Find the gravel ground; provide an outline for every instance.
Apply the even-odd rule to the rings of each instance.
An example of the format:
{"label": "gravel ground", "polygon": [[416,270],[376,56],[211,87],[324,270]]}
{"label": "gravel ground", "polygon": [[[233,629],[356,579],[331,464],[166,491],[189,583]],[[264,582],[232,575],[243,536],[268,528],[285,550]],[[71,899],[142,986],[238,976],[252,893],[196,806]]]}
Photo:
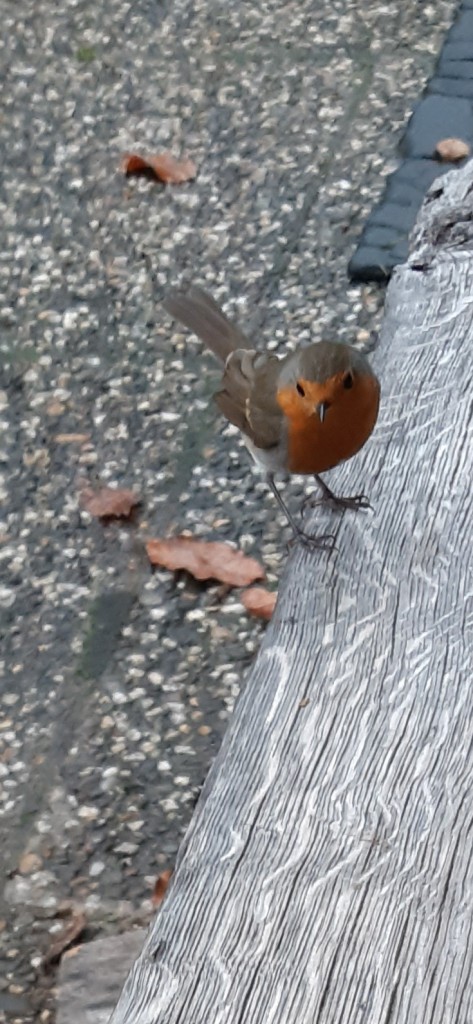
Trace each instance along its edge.
{"label": "gravel ground", "polygon": [[[203,284],[264,343],[277,347],[332,336],[363,343],[378,320],[384,294],[373,286],[348,286],[345,270],[362,225],[395,162],[396,143],[430,73],[454,4],[399,0],[369,5],[342,0],[223,4],[215,0],[69,2],[20,5],[1,0],[3,85],[0,130],[6,156],[0,190],[1,441],[0,606],[3,646],[0,689],[0,869],[3,890],[0,911],[0,1019],[52,1021],[54,971],[46,976],[40,963],[71,906],[86,908],[89,938],[147,918],[153,877],[172,862],[209,765],[218,747],[246,668],[258,646],[262,627],[244,615],[237,595],[150,570],[142,551],[145,538],[188,529],[207,538],[234,540],[262,560],[275,588],[285,556],[285,527],[249,465],[233,430],[225,427],[208,401],[218,374],[196,340],[177,332],[158,305],[168,285],[193,280]],[[124,179],[117,168],[123,150],[189,153],[200,171],[190,184],[166,188],[142,179]],[[78,507],[80,478],[136,488],[144,504],[134,524],[102,526]],[[361,456],[353,465],[354,489],[364,484]],[[287,493],[297,507],[303,488],[296,480]]]}

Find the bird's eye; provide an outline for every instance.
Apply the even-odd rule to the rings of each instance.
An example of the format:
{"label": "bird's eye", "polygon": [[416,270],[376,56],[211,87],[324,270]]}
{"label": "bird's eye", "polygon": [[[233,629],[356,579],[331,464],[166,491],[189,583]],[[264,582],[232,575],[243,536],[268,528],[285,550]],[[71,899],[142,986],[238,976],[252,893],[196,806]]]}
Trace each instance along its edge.
{"label": "bird's eye", "polygon": [[302,386],[299,382],[297,382],[296,387],[296,389],[299,395],[303,397],[305,396],[305,392],[303,387]]}
{"label": "bird's eye", "polygon": [[345,389],[349,389],[352,388],[353,384],[353,375],[351,371],[347,372],[349,373],[346,373],[343,379],[343,385]]}

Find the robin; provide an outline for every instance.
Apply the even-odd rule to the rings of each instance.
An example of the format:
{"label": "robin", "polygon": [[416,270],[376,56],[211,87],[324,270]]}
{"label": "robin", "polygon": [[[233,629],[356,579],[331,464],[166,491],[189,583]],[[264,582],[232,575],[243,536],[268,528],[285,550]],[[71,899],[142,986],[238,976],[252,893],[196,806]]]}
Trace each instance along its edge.
{"label": "robin", "polygon": [[320,475],[355,455],[371,435],[377,419],[380,395],[380,385],[365,356],[347,344],[324,341],[301,347],[283,357],[253,349],[248,339],[226,316],[214,300],[200,288],[192,287],[186,292],[174,291],[165,299],[164,308],[175,318],[191,330],[212,350],[224,366],[221,387],[214,397],[219,408],[228,421],[238,427],[248,448],[291,526],[297,539],[316,547],[332,547],[334,538],[330,535],[310,537],[296,523],[274,482],[274,474],[281,471],[291,474],[313,475],[321,492],[320,501],[342,509],[368,509],[371,505],[364,494],[339,498],[331,491]]}

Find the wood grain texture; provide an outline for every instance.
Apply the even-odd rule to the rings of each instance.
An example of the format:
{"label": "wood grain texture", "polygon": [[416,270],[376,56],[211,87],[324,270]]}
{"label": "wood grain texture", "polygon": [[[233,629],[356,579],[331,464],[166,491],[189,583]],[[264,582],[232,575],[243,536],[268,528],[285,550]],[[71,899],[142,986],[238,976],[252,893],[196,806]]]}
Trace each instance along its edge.
{"label": "wood grain texture", "polygon": [[311,526],[336,522],[338,552],[334,555],[294,550],[286,568],[278,605],[181,849],[175,878],[112,1018],[113,1024],[469,1024],[473,1021],[473,800],[472,793],[473,687],[473,533],[471,499],[473,471],[473,167],[472,163],[442,180],[443,194],[429,201],[417,229],[410,263],[396,272],[388,293],[385,321],[375,361],[383,386],[380,420],[371,442],[357,460],[330,477],[330,485],[347,494],[364,487],[376,508],[376,515],[313,513]]}

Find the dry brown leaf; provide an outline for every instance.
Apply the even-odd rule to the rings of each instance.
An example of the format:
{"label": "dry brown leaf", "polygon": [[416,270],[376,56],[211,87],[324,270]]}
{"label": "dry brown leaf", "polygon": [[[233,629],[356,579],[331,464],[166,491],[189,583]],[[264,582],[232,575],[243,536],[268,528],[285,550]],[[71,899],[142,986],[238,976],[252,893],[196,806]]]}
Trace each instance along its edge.
{"label": "dry brown leaf", "polygon": [[233,587],[245,586],[265,576],[264,569],[256,560],[245,555],[224,542],[208,542],[183,536],[179,536],[172,538],[154,539],[147,541],[146,548],[151,563],[174,571],[185,570],[197,580],[214,579]]}
{"label": "dry brown leaf", "polygon": [[250,614],[267,620],[271,619],[277,600],[277,592],[270,591],[263,587],[252,587],[242,593],[241,599],[245,608]]}
{"label": "dry brown leaf", "polygon": [[437,143],[435,153],[438,158],[444,162],[457,162],[469,156],[470,152],[470,145],[463,140],[458,138],[449,137],[442,140]]}
{"label": "dry brown leaf", "polygon": [[163,183],[181,184],[195,178],[197,171],[196,165],[189,159],[176,160],[170,153],[165,152],[160,154],[143,156],[133,153],[125,153],[122,159],[121,169],[127,176],[139,174],[150,174]]}
{"label": "dry brown leaf", "polygon": [[21,856],[18,867],[19,873],[23,875],[30,875],[37,871],[39,871],[43,864],[42,858],[34,852],[26,852]]}
{"label": "dry brown leaf", "polygon": [[140,500],[132,490],[104,486],[96,491],[89,487],[81,490],[80,499],[82,507],[92,516],[103,519],[118,518],[129,518],[134,508],[138,505]]}
{"label": "dry brown leaf", "polygon": [[87,923],[85,915],[79,912],[72,915],[71,920],[51,945],[43,960],[43,966],[47,968],[58,962],[66,950],[75,943],[85,929]]}
{"label": "dry brown leaf", "polygon": [[52,417],[56,417],[60,416],[64,412],[66,407],[64,403],[56,400],[52,400],[46,408],[47,415]]}
{"label": "dry brown leaf", "polygon": [[56,434],[54,439],[58,444],[81,443],[85,443],[91,440],[91,434],[81,433],[65,433],[63,434]]}
{"label": "dry brown leaf", "polygon": [[158,907],[163,900],[168,888],[170,880],[173,874],[173,869],[166,869],[157,877],[151,898],[152,903],[154,907]]}

